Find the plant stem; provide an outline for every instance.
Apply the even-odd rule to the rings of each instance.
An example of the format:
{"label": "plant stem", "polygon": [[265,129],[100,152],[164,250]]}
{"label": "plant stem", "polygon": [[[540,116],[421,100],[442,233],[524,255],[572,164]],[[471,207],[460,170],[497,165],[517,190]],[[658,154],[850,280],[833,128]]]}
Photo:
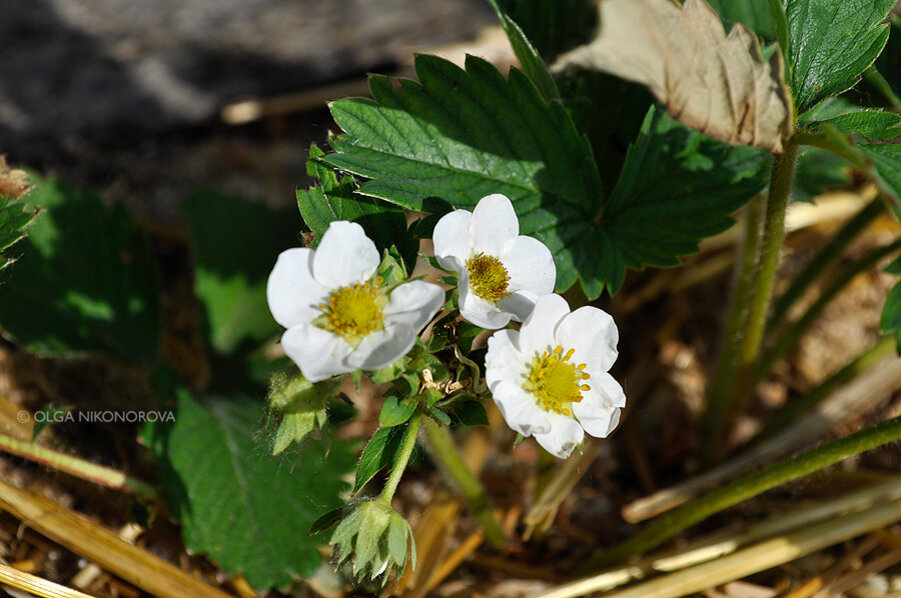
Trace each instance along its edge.
{"label": "plant stem", "polygon": [[634,555],[644,554],[685,529],[711,515],[789,481],[812,473],[849,457],[897,440],[901,439],[901,417],[896,417],[869,428],[839,439],[735,481],[660,517],[640,532],[591,563],[592,567],[601,567],[623,561]]}
{"label": "plant stem", "polygon": [[764,352],[754,380],[759,380],[765,377],[776,363],[789,352],[803,335],[813,324],[836,295],[850,283],[857,275],[873,266],[884,257],[901,249],[901,238],[891,244],[872,250],[844,271],[820,293],[820,297],[815,302],[800,319],[790,325],[786,331],[775,341],[770,349]]}
{"label": "plant stem", "polygon": [[739,355],[741,351],[742,332],[747,327],[749,312],[748,307],[752,298],[756,278],[763,220],[766,208],[766,195],[760,194],[750,201],[745,212],[744,233],[740,259],[736,264],[730,305],[721,342],[719,355],[708,393],[707,407],[702,424],[703,437],[708,444],[708,449],[715,450],[717,443],[721,425],[727,414],[732,386],[739,363]]}
{"label": "plant stem", "polygon": [[[775,159],[766,210],[762,239],[758,254],[757,266],[753,271],[745,298],[736,295],[735,301],[747,304],[746,325],[738,330],[737,338],[732,341],[738,349],[737,358],[726,364],[727,370],[717,375],[723,377],[717,381],[708,398],[707,432],[705,438],[707,460],[712,461],[719,459],[723,452],[724,439],[734,417],[747,400],[753,390],[753,379],[759,354],[785,231],[785,218],[798,152],[798,140],[794,136],[786,142],[784,153]],[[733,306],[733,311],[744,308]]]}
{"label": "plant stem", "polygon": [[881,94],[886,101],[890,110],[897,111],[901,108],[901,101],[895,93],[891,86],[884,76],[878,71],[873,64],[864,71],[863,76],[864,80],[872,86],[877,91]]}
{"label": "plant stem", "polygon": [[785,317],[795,303],[807,290],[844,252],[850,244],[883,210],[883,202],[879,199],[875,199],[868,204],[842,227],[833,237],[805,266],[785,292],[774,301],[766,329],[769,333],[781,325]]}
{"label": "plant stem", "polygon": [[493,548],[501,549],[507,545],[507,539],[492,511],[482,484],[463,460],[448,430],[430,419],[426,419],[424,427],[430,453],[446,477],[450,479],[465,499],[483,527],[486,539]]}
{"label": "plant stem", "polygon": [[146,500],[153,500],[159,498],[159,494],[155,487],[147,482],[127,475],[114,469],[94,464],[79,458],[54,451],[29,442],[24,442],[0,433],[0,450],[49,467],[81,479],[113,489],[133,494]]}
{"label": "plant stem", "polygon": [[415,413],[409,418],[401,443],[399,455],[392,468],[388,479],[379,497],[379,499],[389,505],[395,493],[415,446],[422,417],[421,409],[417,409]]}

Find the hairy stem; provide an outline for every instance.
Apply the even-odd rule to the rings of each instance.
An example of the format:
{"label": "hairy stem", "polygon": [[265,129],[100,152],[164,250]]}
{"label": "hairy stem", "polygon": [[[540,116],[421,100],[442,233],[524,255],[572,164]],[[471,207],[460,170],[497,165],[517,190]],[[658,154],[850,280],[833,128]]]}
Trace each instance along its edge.
{"label": "hairy stem", "polygon": [[748,322],[749,306],[754,290],[758,265],[758,256],[761,238],[762,224],[766,208],[766,196],[762,194],[754,198],[748,205],[745,212],[744,229],[740,260],[736,264],[730,304],[722,339],[716,368],[712,377],[708,394],[707,408],[702,422],[703,436],[713,450],[720,430],[720,422],[725,418],[729,403],[729,397],[739,364],[739,358],[743,336],[742,331],[746,329]]}
{"label": "hairy stem", "polygon": [[482,525],[486,539],[495,549],[501,549],[506,546],[507,539],[492,511],[482,484],[462,459],[460,452],[446,428],[440,426],[430,419],[426,419],[424,428],[430,454],[439,466],[441,470],[463,496]]}
{"label": "hairy stem", "polygon": [[395,493],[398,485],[402,477],[415,446],[422,417],[421,409],[417,409],[409,420],[401,442],[400,450],[397,461],[395,462],[388,479],[379,497],[378,498],[389,505]]}
{"label": "hairy stem", "polygon": [[130,493],[148,500],[158,499],[159,494],[154,486],[142,480],[132,477],[113,469],[91,463],[82,459],[54,451],[29,442],[24,442],[0,433],[0,450],[49,467],[81,479],[113,489]]}
{"label": "hairy stem", "polygon": [[590,564],[594,567],[602,567],[624,561],[634,555],[644,554],[685,529],[711,515],[787,482],[822,469],[846,458],[901,439],[901,417],[896,417],[869,428],[839,439],[747,476],[709,493],[659,518],[630,539],[609,551]]}

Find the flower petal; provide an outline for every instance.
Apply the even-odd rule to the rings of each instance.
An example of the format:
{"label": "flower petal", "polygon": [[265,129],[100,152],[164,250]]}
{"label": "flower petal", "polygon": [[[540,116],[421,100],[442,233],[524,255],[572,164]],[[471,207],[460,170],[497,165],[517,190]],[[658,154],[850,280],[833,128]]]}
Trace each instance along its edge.
{"label": "flower petal", "polygon": [[363,228],[359,224],[345,221],[335,221],[330,224],[315,252],[313,263],[313,274],[318,281],[331,290],[366,281],[374,274],[380,262],[379,253],[374,244],[366,235]]}
{"label": "flower petal", "polygon": [[576,447],[580,445],[584,438],[584,432],[582,426],[571,417],[549,411],[551,427],[548,432],[534,434],[536,441],[548,452],[559,458],[564,459],[570,456]]}
{"label": "flower petal", "polygon": [[351,351],[351,346],[338,336],[311,324],[301,324],[287,330],[280,341],[287,355],[296,363],[307,380],[317,382],[341,374],[349,373],[355,368],[347,364],[345,359]]}
{"label": "flower petal", "polygon": [[511,319],[522,322],[531,313],[539,296],[529,291],[521,290],[512,293],[497,303],[498,308],[507,313],[511,314]]}
{"label": "flower petal", "polygon": [[615,361],[618,355],[616,347],[618,342],[618,330],[614,321],[610,315],[602,310],[591,306],[585,306],[574,311],[562,320],[556,331],[557,342],[565,347],[575,349],[575,354],[573,359],[575,363],[587,363],[589,371],[608,371]]}
{"label": "flower petal", "polygon": [[469,231],[472,213],[465,210],[456,210],[443,216],[436,225],[433,232],[434,256],[442,267],[449,270],[459,271],[471,256],[472,250],[469,244]]}
{"label": "flower petal", "polygon": [[372,370],[380,369],[393,363],[408,352],[414,346],[417,331],[407,324],[402,323],[387,326],[383,329],[372,333],[366,336],[347,358],[347,362],[355,369]]}
{"label": "flower petal", "polygon": [[506,268],[510,277],[509,286],[510,291],[528,290],[539,297],[553,293],[556,281],[556,267],[550,250],[542,243],[536,239],[526,236],[518,236],[499,258]]}
{"label": "flower petal", "polygon": [[508,325],[512,315],[504,312],[495,305],[484,300],[473,293],[469,286],[469,274],[464,268],[460,273],[458,284],[460,313],[469,322],[487,329],[498,329]]}
{"label": "flower petal", "polygon": [[593,436],[602,438],[607,436],[616,426],[619,422],[620,408],[625,406],[626,399],[622,388],[614,378],[606,373],[592,374],[588,381],[591,390],[583,392],[583,401],[573,404],[573,412],[586,432]]}
{"label": "flower petal", "polygon": [[541,353],[551,347],[556,346],[555,330],[562,319],[569,314],[569,305],[563,297],[552,293],[539,298],[534,308],[521,327],[518,341],[520,351],[530,357],[537,352]]}
{"label": "flower petal", "polygon": [[519,222],[511,202],[507,197],[501,194],[492,194],[481,199],[473,211],[472,218],[469,228],[469,243],[475,254],[483,252],[487,255],[498,257],[502,254],[508,243],[517,237],[519,230]]}
{"label": "flower petal", "polygon": [[550,417],[551,413],[540,408],[533,396],[518,385],[507,381],[501,381],[492,388],[492,396],[509,427],[523,436],[529,436],[534,434],[545,433],[551,430],[551,422]]}
{"label": "flower petal", "polygon": [[401,284],[394,288],[389,297],[389,302],[384,311],[387,323],[403,323],[409,325],[417,332],[424,327],[444,304],[444,291],[438,285],[418,280]]}
{"label": "flower petal", "polygon": [[486,375],[486,382],[491,389],[501,382],[505,381],[516,384],[521,384],[528,365],[528,360],[516,349],[516,338],[520,333],[513,330],[499,330],[488,339],[488,349],[485,359]]}
{"label": "flower petal", "polygon": [[276,322],[286,328],[309,322],[321,313],[318,307],[328,295],[328,290],[315,280],[312,273],[313,250],[302,248],[293,248],[285,251],[280,254],[267,281],[267,299],[270,310]]}

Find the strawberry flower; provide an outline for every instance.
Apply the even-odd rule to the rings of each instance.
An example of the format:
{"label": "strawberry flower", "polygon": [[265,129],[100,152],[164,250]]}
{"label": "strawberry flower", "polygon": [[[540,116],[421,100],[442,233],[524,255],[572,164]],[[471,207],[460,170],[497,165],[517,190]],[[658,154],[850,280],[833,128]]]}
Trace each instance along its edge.
{"label": "strawberry flower", "polygon": [[444,302],[444,294],[439,286],[422,281],[409,281],[389,288],[376,274],[381,260],[378,251],[359,224],[336,220],[330,224],[317,249],[293,248],[281,253],[268,279],[267,300],[274,319],[287,329],[281,340],[286,354],[296,363],[307,380],[315,382],[359,369],[374,370],[386,367],[404,355],[412,348],[419,330],[427,324]]}
{"label": "strawberry flower", "polygon": [[539,299],[519,331],[503,330],[497,332],[489,339],[486,360],[486,380],[495,401],[509,426],[523,436],[533,436],[544,449],[559,458],[566,458],[582,443],[585,433],[598,437],[605,437],[618,425],[621,408],[625,406],[625,396],[619,383],[607,372],[617,358],[618,330],[610,315],[597,308],[586,306],[571,312],[566,300],[558,295],[547,295]]}
{"label": "strawberry flower", "polygon": [[531,237],[519,235],[519,223],[510,199],[500,194],[492,194],[481,199],[473,211],[456,210],[443,216],[436,225],[433,235],[435,257],[442,268],[459,273],[459,304],[461,316],[473,323],[486,329],[497,329],[506,326],[511,319],[521,321],[528,315],[537,299],[552,292],[555,284],[556,272],[552,254],[544,244]]}

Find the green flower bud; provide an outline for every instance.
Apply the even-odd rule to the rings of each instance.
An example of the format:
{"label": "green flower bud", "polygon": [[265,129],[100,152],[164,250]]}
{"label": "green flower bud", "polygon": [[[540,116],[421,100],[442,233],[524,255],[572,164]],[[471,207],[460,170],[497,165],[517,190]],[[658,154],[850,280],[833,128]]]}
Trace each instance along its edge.
{"label": "green flower bud", "polygon": [[339,565],[350,560],[353,564],[353,575],[359,579],[368,578],[372,580],[379,578],[383,586],[388,581],[393,571],[398,578],[403,574],[409,551],[412,568],[416,567],[416,556],[415,543],[411,528],[405,519],[385,502],[378,499],[363,501],[352,506],[352,510],[338,525],[329,542],[335,546]]}
{"label": "green flower bud", "polygon": [[326,406],[327,398],[334,390],[335,382],[329,381],[314,384],[307,380],[300,374],[291,379],[285,373],[278,373],[272,377],[270,384],[269,401],[270,412],[281,418],[274,439],[272,455],[279,454],[294,442],[299,444],[317,428],[323,428],[327,422]]}

